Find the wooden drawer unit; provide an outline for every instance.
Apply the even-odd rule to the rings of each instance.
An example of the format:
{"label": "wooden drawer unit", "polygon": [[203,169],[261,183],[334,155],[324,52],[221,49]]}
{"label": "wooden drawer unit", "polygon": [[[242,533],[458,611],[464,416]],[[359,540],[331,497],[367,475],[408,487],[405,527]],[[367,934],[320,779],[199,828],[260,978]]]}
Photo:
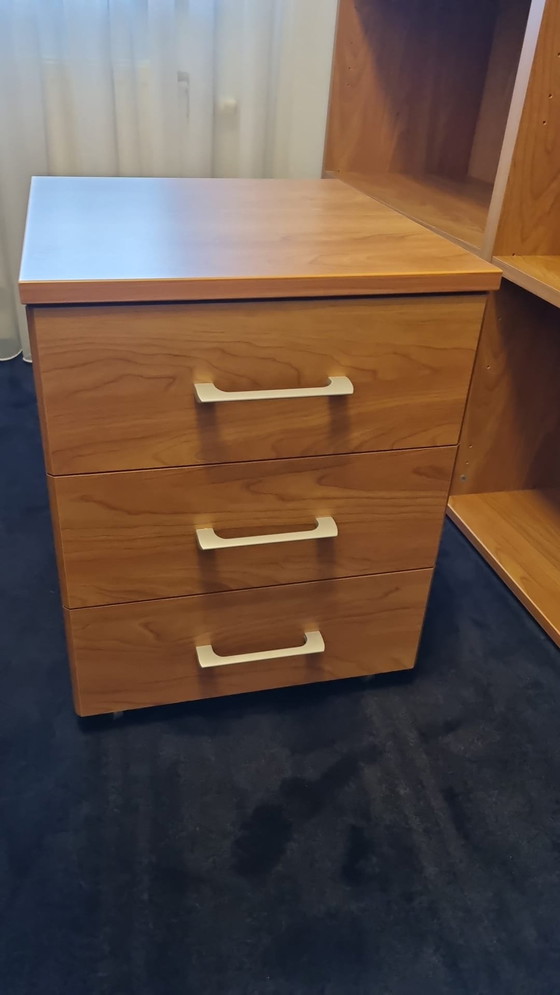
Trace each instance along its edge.
{"label": "wooden drawer unit", "polygon": [[499,270],[337,181],[268,181],[42,178],[33,181],[20,284],[28,315],[76,709],[82,715],[410,668],[414,664],[487,290],[499,286]]}
{"label": "wooden drawer unit", "polygon": [[[256,460],[456,444],[484,306],[483,295],[321,300],[36,309],[32,324],[33,352],[40,372],[49,473],[62,474]],[[289,391],[289,396],[276,399],[266,392]],[[198,389],[209,399],[196,400],[196,385],[209,385]]]}
{"label": "wooden drawer unit", "polygon": [[62,554],[63,601],[68,608],[97,605],[434,566],[455,449],[445,448],[290,460],[50,478]]}
{"label": "wooden drawer unit", "polygon": [[[294,685],[410,668],[414,662],[431,576],[428,570],[305,584],[84,609],[66,612],[77,707],[82,715]],[[253,660],[237,662],[235,657],[256,654]]]}

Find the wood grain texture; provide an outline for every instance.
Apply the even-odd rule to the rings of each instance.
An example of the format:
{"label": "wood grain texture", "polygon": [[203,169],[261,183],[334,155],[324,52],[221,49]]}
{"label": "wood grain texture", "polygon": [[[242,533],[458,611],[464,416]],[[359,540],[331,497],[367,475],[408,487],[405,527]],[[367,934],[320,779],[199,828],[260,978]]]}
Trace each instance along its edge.
{"label": "wood grain texture", "polygon": [[450,516],[554,641],[560,646],[560,490],[527,490],[455,496],[450,503]]}
{"label": "wood grain texture", "polygon": [[[123,605],[66,610],[76,679],[75,710],[86,715],[258,690],[405,669],[413,667],[432,573],[425,570],[305,584],[300,584]],[[230,666],[203,672],[196,661],[195,645],[212,644],[216,652],[225,655],[283,648],[303,644],[303,633],[308,629],[320,629],[327,649],[323,655]]]}
{"label": "wood grain texture", "polygon": [[468,178],[462,179],[452,179],[430,175],[409,175],[390,173],[367,175],[351,173],[339,173],[341,180],[425,225],[437,233],[442,234],[468,249],[481,250],[487,215],[492,193],[492,185]]}
{"label": "wood grain texture", "polygon": [[482,254],[484,258],[491,258],[494,252],[496,234],[499,222],[512,159],[530,78],[532,67],[546,0],[531,0],[524,39],[518,63],[515,81],[492,195],[484,239]]}
{"label": "wood grain texture", "polygon": [[485,81],[480,111],[473,142],[468,172],[470,176],[492,185],[495,179],[511,102],[531,4],[531,0],[499,0],[491,50]]}
{"label": "wood grain texture", "polygon": [[27,304],[196,300],[489,290],[497,286],[499,278],[495,267],[444,241],[335,180],[259,180],[39,177],[32,184],[20,282],[21,300]]}
{"label": "wood grain texture", "polygon": [[494,253],[499,256],[543,256],[560,254],[560,137],[560,5],[554,0],[547,0],[531,74],[502,206],[501,218],[497,232]]}
{"label": "wood grain texture", "polygon": [[65,552],[63,548],[61,524],[59,518],[55,484],[55,478],[47,473],[47,481],[52,527],[60,589],[63,605],[69,604],[71,600],[67,579]]}
{"label": "wood grain texture", "polygon": [[516,255],[512,256],[495,257],[495,260],[509,280],[555,306],[560,308],[560,255],[554,256],[532,256]]}
{"label": "wood grain texture", "polygon": [[[484,296],[257,303],[35,309],[32,327],[32,350],[41,382],[47,434],[49,472],[56,474],[187,465],[456,444],[484,305]],[[349,397],[254,401],[202,406],[195,401],[193,383],[210,380],[224,390],[269,389],[323,386],[331,376],[348,375],[356,389]]]}
{"label": "wood grain texture", "polygon": [[456,0],[451,3],[427,0],[341,0],[335,50],[325,162],[327,170],[372,174],[385,172],[438,175],[459,178],[467,175],[484,86],[496,15],[496,4]]}
{"label": "wood grain texture", "polygon": [[558,371],[560,367],[560,324],[556,309],[506,281],[499,293],[490,297],[483,325],[466,411],[452,489],[455,495],[482,492],[560,486],[560,465],[557,455],[560,432],[560,406],[558,402]]}
{"label": "wood grain texture", "polygon": [[[434,566],[456,448],[435,449],[147,471],[51,477],[66,580],[65,606],[72,608],[410,569]],[[332,516],[338,525],[338,537],[217,550],[199,550],[196,538],[196,528],[213,528],[221,537],[246,536],[312,529],[318,516]]]}

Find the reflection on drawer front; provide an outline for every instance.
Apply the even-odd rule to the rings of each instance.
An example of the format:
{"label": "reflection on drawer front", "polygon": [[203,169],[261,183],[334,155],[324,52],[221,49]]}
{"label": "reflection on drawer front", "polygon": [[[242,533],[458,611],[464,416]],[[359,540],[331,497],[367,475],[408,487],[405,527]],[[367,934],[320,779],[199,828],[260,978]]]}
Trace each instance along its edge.
{"label": "reflection on drawer front", "polygon": [[443,447],[434,449],[251,463],[50,478],[64,560],[65,604],[70,607],[107,604],[433,566],[435,560],[455,448]]}
{"label": "reflection on drawer front", "polygon": [[48,470],[54,474],[104,471],[449,445],[456,443],[485,297],[471,295],[314,301],[50,308],[34,308],[31,332],[40,390]]}
{"label": "reflection on drawer front", "polygon": [[[431,574],[429,570],[366,577],[140,603],[66,611],[77,711],[84,715],[404,669],[413,667]],[[249,655],[249,661],[235,659]]]}

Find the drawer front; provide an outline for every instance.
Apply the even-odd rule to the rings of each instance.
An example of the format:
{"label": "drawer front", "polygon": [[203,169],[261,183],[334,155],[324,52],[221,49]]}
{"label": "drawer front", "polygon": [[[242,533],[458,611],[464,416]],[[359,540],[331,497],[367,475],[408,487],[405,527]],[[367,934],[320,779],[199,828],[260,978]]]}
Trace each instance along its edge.
{"label": "drawer front", "polygon": [[[60,474],[216,463],[448,445],[456,444],[485,300],[484,295],[391,298],[103,307],[35,308],[31,313],[30,328],[49,473]],[[195,388],[202,383],[204,396],[217,387],[219,400],[197,400]],[[294,396],[269,397],[258,392],[280,390]],[[353,387],[337,381],[329,386],[330,378],[347,378]],[[243,399],[227,397],[231,392],[243,394]]]}
{"label": "drawer front", "polygon": [[426,567],[431,567],[435,560],[455,451],[453,447],[433,449],[117,473],[50,477],[63,562],[64,602],[69,607],[90,606]]}
{"label": "drawer front", "polygon": [[[402,573],[208,595],[131,604],[67,610],[66,617],[77,713],[84,715],[404,669],[413,667],[431,576],[429,569]],[[236,663],[236,657],[254,653],[256,658]]]}

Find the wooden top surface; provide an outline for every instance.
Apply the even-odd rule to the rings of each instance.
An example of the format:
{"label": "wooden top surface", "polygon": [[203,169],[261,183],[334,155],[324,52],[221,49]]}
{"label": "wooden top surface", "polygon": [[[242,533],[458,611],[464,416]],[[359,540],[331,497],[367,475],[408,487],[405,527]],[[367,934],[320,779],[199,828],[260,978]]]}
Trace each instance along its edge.
{"label": "wooden top surface", "polygon": [[37,177],[32,183],[20,282],[21,301],[27,304],[153,301],[486,291],[499,287],[500,270],[337,180],[263,180]]}

